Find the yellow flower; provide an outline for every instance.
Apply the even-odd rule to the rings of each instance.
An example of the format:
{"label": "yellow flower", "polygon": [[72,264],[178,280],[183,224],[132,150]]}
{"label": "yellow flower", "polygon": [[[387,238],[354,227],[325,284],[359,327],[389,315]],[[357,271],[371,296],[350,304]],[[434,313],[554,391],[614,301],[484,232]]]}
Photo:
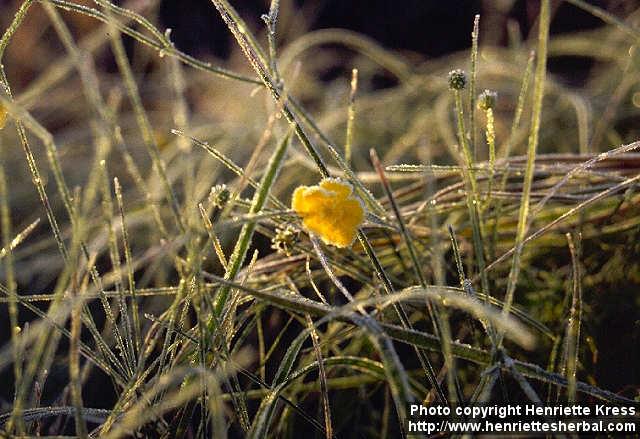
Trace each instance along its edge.
{"label": "yellow flower", "polygon": [[358,229],[364,220],[365,212],[361,201],[354,195],[352,186],[347,182],[333,178],[325,178],[318,185],[310,186],[300,186],[294,191],[292,199],[292,208],[302,219],[303,225],[306,229],[319,237],[324,243],[343,248],[350,246],[353,242]]}
{"label": "yellow flower", "polygon": [[0,129],[4,128],[7,119],[8,113],[7,111],[2,104],[0,104]]}

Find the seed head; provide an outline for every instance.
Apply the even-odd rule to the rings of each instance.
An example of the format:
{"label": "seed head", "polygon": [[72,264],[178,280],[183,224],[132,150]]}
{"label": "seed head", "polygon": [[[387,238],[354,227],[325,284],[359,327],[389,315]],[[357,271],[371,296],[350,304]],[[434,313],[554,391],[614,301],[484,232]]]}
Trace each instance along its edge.
{"label": "seed head", "polygon": [[456,69],[449,72],[448,77],[449,88],[452,90],[461,90],[465,88],[467,79],[466,78],[466,73],[461,69]]}
{"label": "seed head", "polygon": [[497,99],[497,92],[490,90],[486,89],[478,96],[478,107],[483,110],[494,109]]}
{"label": "seed head", "polygon": [[226,205],[230,198],[230,192],[225,184],[220,184],[212,187],[209,196],[209,202],[214,206],[221,209]]}
{"label": "seed head", "polygon": [[287,255],[285,256],[290,256],[294,245],[298,242],[299,237],[299,233],[294,227],[290,225],[283,226],[285,227],[280,226],[275,229],[275,235],[272,239],[272,244],[271,248],[277,251],[277,253]]}

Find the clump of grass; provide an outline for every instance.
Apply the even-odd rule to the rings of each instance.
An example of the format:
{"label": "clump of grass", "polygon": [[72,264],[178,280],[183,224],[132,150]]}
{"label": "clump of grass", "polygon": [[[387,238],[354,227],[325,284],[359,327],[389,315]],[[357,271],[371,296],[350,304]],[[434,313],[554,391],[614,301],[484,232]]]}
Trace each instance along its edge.
{"label": "clump of grass", "polygon": [[[364,37],[344,30],[319,30],[282,43],[277,37],[281,3],[273,0],[264,18],[265,29],[250,29],[227,0],[212,0],[248,63],[240,72],[181,52],[153,21],[151,5],[24,0],[0,40],[0,218],[2,229],[0,305],[8,317],[0,358],[0,372],[7,385],[0,390],[0,433],[10,435],[209,437],[294,437],[296,432],[312,430],[321,437],[401,435],[409,401],[447,404],[531,400],[631,402],[638,394],[630,379],[620,383],[600,372],[618,358],[609,349],[599,330],[625,306],[632,326],[640,304],[630,292],[637,288],[639,169],[636,84],[627,77],[635,71],[639,30],[601,9],[577,0],[569,1],[607,23],[587,33],[548,37],[552,11],[548,0],[542,1],[535,42],[514,40],[508,48],[483,46],[479,16],[472,25],[471,51],[418,65]],[[318,240],[289,206],[294,188],[330,177],[342,178],[367,209],[353,245],[339,247]],[[24,19],[40,13],[52,25],[38,42],[45,46],[55,37],[62,43],[27,85],[18,85],[5,49],[30,31]],[[578,90],[547,73],[547,57],[585,56],[596,61],[591,78]],[[353,74],[327,84],[318,75],[338,61]],[[76,38],[67,23],[74,19],[92,19],[99,28]],[[343,44],[355,53],[348,61],[331,59],[324,44]],[[376,89],[372,78],[380,69],[397,78],[397,85]],[[112,57],[118,72],[111,72],[97,60]],[[638,341],[621,333],[621,343],[630,350]],[[133,39],[133,54],[125,51],[124,37]],[[108,389],[97,399],[92,390],[98,386]],[[624,370],[639,366],[630,359]],[[604,110],[606,123],[595,118]]]}

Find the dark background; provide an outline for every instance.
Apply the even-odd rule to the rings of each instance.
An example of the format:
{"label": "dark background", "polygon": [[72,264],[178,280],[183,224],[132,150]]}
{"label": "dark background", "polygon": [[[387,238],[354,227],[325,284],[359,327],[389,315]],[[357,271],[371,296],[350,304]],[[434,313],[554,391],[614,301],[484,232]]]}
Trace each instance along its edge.
{"label": "dark background", "polygon": [[[526,37],[538,16],[539,0],[524,1],[436,0],[296,0],[294,4],[304,16],[310,30],[334,27],[346,28],[368,35],[390,49],[418,52],[431,58],[470,47],[469,35],[475,14],[482,14],[484,29],[488,17],[492,23],[491,33],[495,43],[504,44],[506,40],[505,24],[507,19],[516,20]],[[209,0],[166,0],[161,2],[160,19],[164,25],[173,29],[173,38],[180,49],[195,53],[210,53],[222,58],[228,54],[231,42],[226,28]],[[568,3],[555,0],[552,32],[567,32],[592,28],[601,24],[600,20]],[[254,29],[261,25],[260,14],[268,12],[269,0],[232,0],[231,3]],[[599,0],[588,2],[613,12],[624,13],[630,9],[630,2]],[[280,32],[288,33],[288,29],[279,28]]]}
{"label": "dark background", "polygon": [[[428,58],[437,57],[470,47],[470,34],[475,14],[481,14],[481,39],[483,44],[505,45],[507,41],[507,21],[516,22],[524,40],[534,30],[539,10],[539,0],[454,0],[295,0],[287,1],[281,0],[283,10],[286,3],[294,5],[300,20],[284,16],[279,23],[278,34],[281,39],[290,39],[300,33],[300,21],[304,21],[304,31],[335,27],[349,29],[369,36],[387,48],[407,53],[413,52]],[[172,38],[180,49],[196,55],[212,55],[222,58],[227,57],[233,44],[228,31],[209,0],[164,0],[161,4],[159,17],[163,25],[173,29]],[[553,7],[552,34],[591,29],[603,24],[599,19],[566,2],[556,0],[551,2]],[[259,16],[268,11],[270,0],[238,0],[230,2],[254,30],[265,28]],[[552,59],[549,67],[552,73],[566,74],[570,82],[577,72],[580,77],[590,65],[579,59]],[[637,1],[605,0],[591,0],[590,3],[622,17],[638,6]]]}
{"label": "dark background", "polygon": [[[507,23],[514,25],[523,40],[535,35],[537,17],[539,10],[539,0],[280,0],[281,8],[277,32],[278,45],[282,46],[312,30],[339,27],[367,35],[388,49],[399,51],[418,63],[423,60],[440,56],[469,48],[474,15],[481,14],[480,45],[507,45]],[[179,49],[197,57],[226,59],[236,49],[228,31],[210,0],[114,0],[116,4],[132,6],[134,10],[147,10],[144,14],[153,21],[157,18],[159,28],[172,28],[171,38]],[[5,56],[8,74],[17,90],[26,85],[41,69],[37,62],[51,54],[39,38],[50,25],[37,2],[22,26],[29,31],[17,35],[18,43],[9,45]],[[603,25],[601,20],[563,0],[552,0],[551,34],[557,34],[591,29]],[[591,66],[589,59],[576,57],[561,57],[549,59],[549,70],[568,85],[582,86]],[[229,0],[253,31],[264,38],[265,25],[259,17],[268,11],[270,0]],[[640,0],[587,0],[590,4],[600,7],[618,17],[626,17],[640,6]],[[76,37],[80,37],[95,27],[95,20],[70,13],[63,13]],[[9,25],[16,10],[23,0],[0,0],[0,26],[4,29]],[[157,2],[159,6],[158,18],[148,13],[149,6]],[[73,0],[90,7],[97,7],[92,0]],[[135,43],[130,39],[125,39],[130,50]]]}

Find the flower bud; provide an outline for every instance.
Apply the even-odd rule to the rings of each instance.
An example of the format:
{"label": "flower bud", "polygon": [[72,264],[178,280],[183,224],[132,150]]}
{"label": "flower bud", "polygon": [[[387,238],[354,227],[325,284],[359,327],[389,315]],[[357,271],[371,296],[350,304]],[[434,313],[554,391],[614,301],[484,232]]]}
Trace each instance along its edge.
{"label": "flower bud", "polygon": [[449,72],[448,77],[449,88],[452,90],[461,90],[465,88],[467,79],[466,78],[466,73],[461,69],[456,69]]}
{"label": "flower bud", "polygon": [[483,110],[494,109],[497,99],[497,92],[490,90],[486,89],[478,96],[478,107]]}
{"label": "flower bud", "polygon": [[225,184],[220,184],[211,188],[209,196],[209,202],[214,206],[221,209],[226,205],[230,198],[230,192]]}
{"label": "flower bud", "polygon": [[299,241],[298,232],[292,225],[287,225],[283,227],[277,227],[275,231],[275,235],[272,239],[272,244],[271,248],[277,251],[277,253],[287,255],[285,256],[290,256],[294,245]]}

